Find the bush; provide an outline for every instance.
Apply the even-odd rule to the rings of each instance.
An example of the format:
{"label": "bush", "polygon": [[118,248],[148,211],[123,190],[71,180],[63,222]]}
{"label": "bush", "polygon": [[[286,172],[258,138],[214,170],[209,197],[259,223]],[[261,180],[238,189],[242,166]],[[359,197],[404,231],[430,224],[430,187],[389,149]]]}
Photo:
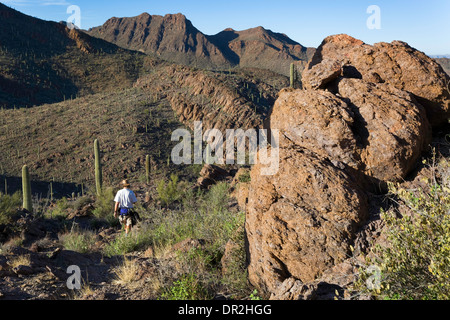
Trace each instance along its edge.
{"label": "bush", "polygon": [[242,297],[246,295],[250,290],[248,279],[248,277],[245,244],[245,231],[243,227],[239,227],[231,239],[234,247],[228,252],[228,256],[222,271],[222,283],[227,288],[229,292],[233,292],[234,294]]}
{"label": "bush", "polygon": [[149,231],[152,235],[152,243],[158,246],[163,246],[170,245],[188,238],[199,239],[204,239],[216,249],[223,251],[225,244],[237,228],[243,224],[243,214],[232,213],[228,209],[228,187],[226,183],[222,183],[213,186],[206,194],[200,194],[194,195],[190,192],[188,197],[193,197],[191,202],[183,201],[186,206],[178,210],[171,210],[163,213],[155,210],[151,218],[153,222],[149,227]]}
{"label": "bush", "polygon": [[[382,212],[382,217],[385,221],[388,245],[384,247],[377,246],[374,250],[377,257],[375,263],[381,268],[382,280],[382,285],[378,293],[381,297],[389,299],[450,299],[450,190],[448,175],[441,175],[441,180],[438,184],[437,178],[434,174],[432,178],[423,179],[427,187],[411,190],[406,190],[397,185],[390,184],[389,188],[391,196],[400,204],[401,214],[399,210],[394,211]],[[432,172],[449,173],[450,163],[443,159],[437,168],[432,167]]]}
{"label": "bush", "polygon": [[71,230],[70,232],[60,235],[59,239],[65,249],[75,251],[81,253],[87,253],[92,252],[95,244],[97,240],[97,236],[94,232],[87,230]]}
{"label": "bush", "polygon": [[169,288],[161,295],[162,299],[169,300],[205,300],[210,298],[207,293],[207,290],[203,287],[194,274],[184,274],[179,280],[175,281],[171,287]]}
{"label": "bush", "polygon": [[51,218],[55,218],[61,220],[65,219],[67,215],[67,210],[71,207],[68,202],[67,198],[63,197],[63,198],[57,201],[54,208],[50,209],[47,213],[48,216],[49,214]]}
{"label": "bush", "polygon": [[124,233],[115,238],[115,240],[107,244],[103,250],[103,252],[106,256],[111,257],[117,255],[124,255],[138,250],[142,250],[146,248],[151,242],[151,235],[147,230],[146,226],[142,226],[138,231],[136,230],[131,233],[127,235]]}
{"label": "bush", "polygon": [[250,171],[247,171],[245,172],[241,175],[240,175],[238,179],[239,181],[240,182],[245,183],[249,183],[251,180]]}
{"label": "bush", "polygon": [[181,193],[178,186],[178,176],[174,174],[172,174],[170,179],[166,186],[166,184],[165,180],[160,180],[157,186],[157,191],[159,198],[159,199],[164,206],[168,206],[181,198]]}
{"label": "bush", "polygon": [[93,215],[97,218],[101,219],[106,218],[109,216],[113,215],[114,209],[114,199],[115,195],[114,193],[114,189],[110,187],[111,188],[104,188],[99,196],[97,196],[95,202],[94,206],[95,208],[93,211]]}
{"label": "bush", "polygon": [[12,195],[9,195],[0,193],[0,225],[3,224],[9,224],[11,221],[12,217],[16,214],[18,209],[21,207],[22,203],[22,198],[21,193],[17,192]]}

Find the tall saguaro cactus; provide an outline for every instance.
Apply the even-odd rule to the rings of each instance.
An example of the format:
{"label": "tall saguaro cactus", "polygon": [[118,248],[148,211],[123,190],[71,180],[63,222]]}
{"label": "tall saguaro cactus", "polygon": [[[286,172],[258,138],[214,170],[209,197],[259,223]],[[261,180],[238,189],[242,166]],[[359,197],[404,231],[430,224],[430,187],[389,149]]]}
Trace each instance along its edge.
{"label": "tall saguaro cactus", "polygon": [[33,208],[32,206],[31,185],[29,171],[27,165],[24,165],[22,169],[22,179],[23,199],[23,208],[30,212],[32,212]]}
{"label": "tall saguaro cactus", "polygon": [[146,155],[145,167],[146,169],[146,181],[148,185],[150,182],[150,156],[148,155]]}
{"label": "tall saguaro cactus", "polygon": [[94,145],[95,165],[95,171],[96,191],[98,196],[100,196],[102,191],[102,170],[100,158],[100,150],[99,141],[95,138]]}
{"label": "tall saguaro cactus", "polygon": [[293,88],[294,88],[296,79],[296,72],[294,63],[291,63],[290,68],[290,87]]}

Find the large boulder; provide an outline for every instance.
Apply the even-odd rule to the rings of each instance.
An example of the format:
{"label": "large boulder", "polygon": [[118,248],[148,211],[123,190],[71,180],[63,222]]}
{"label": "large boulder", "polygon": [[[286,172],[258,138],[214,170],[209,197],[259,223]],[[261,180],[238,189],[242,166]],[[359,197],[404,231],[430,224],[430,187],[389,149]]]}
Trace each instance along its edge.
{"label": "large boulder", "polygon": [[353,167],[357,168],[361,166],[357,149],[355,133],[353,132],[354,122],[354,116],[351,109],[347,103],[332,93],[322,90],[299,90],[285,89],[280,92],[279,97],[275,103],[270,118],[270,128],[279,130],[280,136],[280,146],[287,146],[291,143],[310,150],[323,157],[327,157],[334,160],[343,162]]}
{"label": "large boulder", "polygon": [[319,155],[345,164],[369,176],[382,181],[401,181],[413,168],[430,139],[431,134],[424,109],[410,93],[399,90],[390,85],[369,83],[362,80],[342,78],[338,83],[339,96],[324,90],[283,90],[273,108],[270,120],[270,128],[280,130],[280,142],[282,146],[291,143],[310,150]]}
{"label": "large boulder", "polygon": [[386,84],[375,84],[356,79],[342,79],[338,86],[339,94],[347,99],[354,113],[354,125],[353,129],[356,135],[359,156],[363,165],[361,169],[365,174],[383,181],[401,181],[414,169],[421,154],[431,140],[431,132],[424,109],[414,98],[411,94]]}
{"label": "large boulder", "polygon": [[337,263],[344,261],[350,252],[350,248],[358,227],[367,217],[367,197],[359,188],[353,177],[343,170],[336,167],[329,161],[305,149],[293,145],[288,148],[280,148],[280,169],[274,176],[261,175],[262,164],[256,164],[251,173],[251,182],[246,220],[246,233],[249,245],[249,278],[252,283],[267,293],[275,292],[277,288],[285,279],[293,277],[304,282],[312,281]]}
{"label": "large boulder", "polygon": [[343,74],[343,62],[339,60],[325,59],[319,63],[303,71],[302,76],[302,84],[305,89],[325,89],[328,84]]}
{"label": "large boulder", "polygon": [[[327,37],[321,44],[305,69],[302,80],[304,87],[317,88],[317,84],[321,83],[321,79],[331,71],[335,71],[335,68],[325,67],[328,72],[316,72],[324,68],[318,64],[332,65],[330,61],[335,61],[335,66],[342,64],[342,76],[362,79],[369,82],[386,83],[392,85],[398,89],[411,92],[426,109],[431,125],[438,125],[445,124],[450,116],[450,91],[449,86],[450,78],[436,61],[423,53],[411,47],[406,43],[399,41],[394,41],[390,43],[377,43],[372,46],[361,41],[344,34]],[[336,78],[336,72],[330,73]]]}

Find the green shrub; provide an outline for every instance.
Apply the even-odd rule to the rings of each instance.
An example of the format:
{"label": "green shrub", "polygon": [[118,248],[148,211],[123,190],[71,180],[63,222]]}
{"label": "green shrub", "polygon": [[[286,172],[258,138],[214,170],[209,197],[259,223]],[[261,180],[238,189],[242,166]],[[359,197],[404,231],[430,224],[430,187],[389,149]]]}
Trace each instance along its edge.
{"label": "green shrub", "polygon": [[72,205],[74,209],[74,210],[78,210],[82,209],[82,208],[90,203],[92,203],[94,202],[91,197],[87,196],[81,196],[74,201]]}
{"label": "green shrub", "polygon": [[97,218],[101,219],[106,218],[109,216],[113,215],[114,209],[114,196],[115,198],[114,189],[110,187],[108,188],[103,188],[100,193],[96,198],[94,205],[93,215]]}
{"label": "green shrub", "polygon": [[250,295],[250,300],[255,301],[259,301],[263,299],[259,296],[258,295],[258,291],[255,289]]}
{"label": "green shrub", "polygon": [[247,171],[245,172],[241,175],[239,176],[238,180],[243,183],[247,183],[251,181],[250,171]]}
{"label": "green shrub", "polygon": [[201,239],[205,239],[214,246],[223,251],[224,246],[230,237],[239,226],[243,224],[243,214],[232,213],[228,209],[228,187],[226,183],[222,183],[213,186],[207,193],[194,195],[191,191],[185,194],[190,200],[183,200],[183,208],[179,209],[162,212],[155,210],[151,218],[153,222],[150,226],[152,237],[152,242],[159,246],[170,245],[188,238]]}
{"label": "green shrub", "polygon": [[172,286],[167,289],[161,296],[162,299],[167,300],[205,300],[210,298],[208,295],[207,290],[202,286],[200,282],[194,274],[184,274],[180,279],[175,281]]}
{"label": "green shrub", "polygon": [[151,235],[145,225],[138,230],[134,230],[129,234],[127,235],[124,233],[121,234],[112,241],[110,242],[104,247],[103,252],[106,256],[111,257],[117,255],[123,255],[139,250],[144,250],[151,242]]}
{"label": "green shrub", "polygon": [[61,220],[65,219],[67,215],[67,210],[71,207],[67,199],[68,198],[63,197],[63,198],[57,201],[54,207],[49,210],[46,214],[48,216],[49,214],[50,218],[53,218]]}
{"label": "green shrub", "polygon": [[247,263],[246,259],[245,240],[245,230],[243,227],[239,227],[231,238],[234,245],[228,253],[228,257],[225,268],[222,271],[222,283],[227,288],[229,292],[232,292],[236,295],[244,297],[250,291],[250,287],[248,281]]}
{"label": "green shrub", "polygon": [[71,230],[70,232],[60,235],[59,239],[61,243],[65,249],[75,251],[81,253],[87,253],[92,252],[97,239],[96,233],[88,230]]}
{"label": "green shrub", "polygon": [[179,179],[177,175],[173,174],[172,174],[170,179],[167,184],[164,180],[160,180],[157,186],[157,191],[159,198],[159,199],[164,206],[167,206],[173,203],[181,198],[181,192],[178,185],[178,181]]}
{"label": "green shrub", "polygon": [[4,194],[0,193],[0,224],[9,224],[11,221],[12,217],[16,214],[18,209],[21,207],[22,203],[22,197],[20,192],[17,192],[12,195]]}
{"label": "green shrub", "polygon": [[213,185],[205,196],[203,203],[203,210],[210,212],[222,212],[228,209],[228,204],[229,199],[228,188],[228,184],[224,182]]}
{"label": "green shrub", "polygon": [[422,179],[426,187],[413,190],[405,190],[398,185],[390,184],[389,188],[391,197],[397,201],[402,210],[391,210],[387,212],[382,212],[382,217],[386,223],[387,246],[377,246],[374,251],[376,257],[375,261],[368,261],[380,267],[382,277],[381,286],[377,293],[381,298],[390,299],[450,299],[450,194],[448,174],[450,167],[450,162],[442,160],[438,167],[432,167],[432,172],[440,171],[447,174],[442,176],[439,183],[436,176]]}

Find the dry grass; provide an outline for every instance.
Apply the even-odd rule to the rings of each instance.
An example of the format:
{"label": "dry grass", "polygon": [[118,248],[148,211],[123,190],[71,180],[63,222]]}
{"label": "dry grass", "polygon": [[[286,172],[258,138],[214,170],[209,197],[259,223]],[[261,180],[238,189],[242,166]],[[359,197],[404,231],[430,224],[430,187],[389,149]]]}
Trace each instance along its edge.
{"label": "dry grass", "polygon": [[21,246],[23,242],[23,240],[21,237],[17,236],[10,239],[5,243],[0,246],[0,254],[9,252],[12,249]]}
{"label": "dry grass", "polygon": [[81,285],[81,286],[80,290],[75,291],[75,293],[72,297],[73,300],[85,300],[89,298],[90,297],[94,296],[95,292],[95,291],[90,285],[88,282],[83,282]]}
{"label": "dry grass", "polygon": [[10,260],[9,263],[12,268],[15,268],[19,266],[30,266],[31,264],[31,262],[30,255],[19,255]]}
{"label": "dry grass", "polygon": [[116,278],[114,282],[114,284],[130,284],[136,281],[137,279],[137,273],[139,269],[139,267],[135,260],[130,259],[126,257],[124,257],[123,263],[112,270]]}

